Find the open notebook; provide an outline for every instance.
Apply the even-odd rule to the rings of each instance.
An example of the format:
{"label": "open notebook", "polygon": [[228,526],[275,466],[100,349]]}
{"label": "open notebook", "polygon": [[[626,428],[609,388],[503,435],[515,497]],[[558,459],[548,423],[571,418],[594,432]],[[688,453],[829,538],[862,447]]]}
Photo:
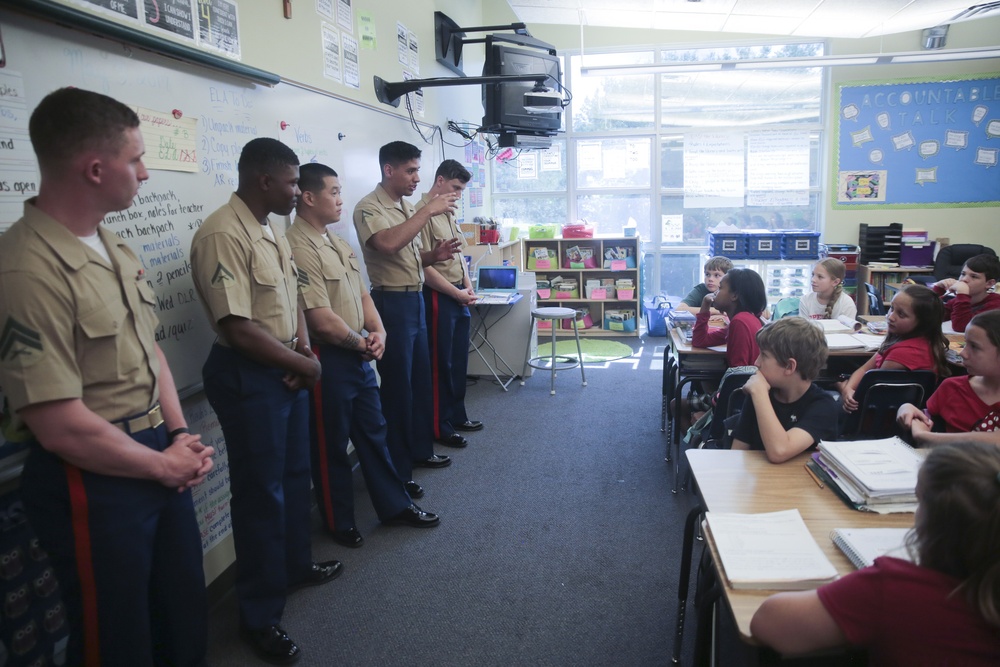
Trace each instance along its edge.
{"label": "open notebook", "polygon": [[905,538],[909,528],[841,528],[833,531],[830,536],[835,545],[842,550],[852,563],[858,568],[867,567],[873,565],[876,558],[883,556],[890,556],[906,560],[912,560],[905,546]]}

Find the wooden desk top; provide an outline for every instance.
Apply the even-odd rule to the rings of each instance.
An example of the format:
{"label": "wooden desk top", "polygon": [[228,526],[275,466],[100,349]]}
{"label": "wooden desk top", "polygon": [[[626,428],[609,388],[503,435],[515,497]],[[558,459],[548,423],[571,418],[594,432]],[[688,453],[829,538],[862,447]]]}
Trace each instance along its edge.
{"label": "wooden desk top", "polygon": [[[762,452],[694,449],[686,452],[704,505],[710,512],[763,513],[797,508],[813,536],[841,576],[856,570],[847,558],[833,543],[829,536],[835,528],[877,527],[906,528],[913,527],[914,514],[881,515],[849,509],[829,488],[820,489],[803,467],[811,454],[805,453],[783,464],[770,464]],[[763,601],[775,591],[733,590],[723,582],[725,595],[742,639],[753,644],[749,629],[751,617]],[[710,544],[717,563],[718,556]]]}
{"label": "wooden desk top", "polygon": [[[696,347],[686,340],[678,329],[671,329],[671,339],[673,348],[678,355],[704,355],[725,356],[725,351],[706,348]],[[870,350],[867,351],[862,348],[852,348],[850,349],[840,349],[830,350],[828,356],[849,357],[860,357],[869,358],[875,352]],[[865,330],[858,333],[870,333]]]}

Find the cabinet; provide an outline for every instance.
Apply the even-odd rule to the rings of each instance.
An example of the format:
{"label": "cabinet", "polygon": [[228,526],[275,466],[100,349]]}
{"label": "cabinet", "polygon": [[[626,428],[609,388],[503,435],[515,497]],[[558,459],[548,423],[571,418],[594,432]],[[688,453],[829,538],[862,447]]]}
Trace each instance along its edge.
{"label": "cabinet", "polygon": [[471,270],[471,275],[474,279],[476,274],[475,270],[481,264],[485,266],[495,266],[512,265],[517,266],[523,272],[521,239],[495,244],[479,244],[466,247],[463,252],[469,259]]}
{"label": "cabinet", "polygon": [[[593,324],[582,329],[585,319],[578,325],[580,336],[638,336],[639,301],[641,292],[638,264],[640,241],[639,237],[616,237],[533,239],[523,239],[524,253],[521,266],[528,271],[533,271],[538,285],[537,302],[539,307],[560,306],[587,312]],[[550,285],[558,279],[575,281],[575,290],[560,289]],[[572,326],[569,322],[557,323],[556,335],[573,335]]]}

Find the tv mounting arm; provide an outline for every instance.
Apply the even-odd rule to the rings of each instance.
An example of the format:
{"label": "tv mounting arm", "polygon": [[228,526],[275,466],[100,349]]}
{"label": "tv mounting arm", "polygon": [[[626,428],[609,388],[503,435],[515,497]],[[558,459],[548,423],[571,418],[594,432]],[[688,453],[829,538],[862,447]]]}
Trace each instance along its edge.
{"label": "tv mounting arm", "polygon": [[517,45],[547,50],[554,55],[555,51],[554,47],[531,36],[524,23],[514,23],[507,25],[479,26],[466,28],[460,26],[442,12],[434,11],[435,37],[435,54],[437,62],[461,76],[466,76],[462,67],[462,53],[464,44],[485,43],[487,38],[465,39],[466,33],[508,30],[514,33],[509,35],[495,34],[490,36],[496,41],[503,41]]}
{"label": "tv mounting arm", "polygon": [[498,84],[505,82],[537,82],[540,86],[544,86],[546,81],[554,81],[557,88],[562,89],[562,84],[549,74],[537,74],[515,75],[494,75],[474,77],[467,77],[416,79],[390,83],[374,75],[374,85],[377,99],[383,103],[398,107],[400,97],[408,93],[427,87],[433,87]]}

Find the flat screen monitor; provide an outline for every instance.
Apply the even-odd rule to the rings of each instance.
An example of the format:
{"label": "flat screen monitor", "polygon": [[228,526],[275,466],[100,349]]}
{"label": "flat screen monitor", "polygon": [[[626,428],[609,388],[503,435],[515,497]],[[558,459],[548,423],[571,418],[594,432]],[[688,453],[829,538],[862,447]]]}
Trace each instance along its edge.
{"label": "flat screen monitor", "polygon": [[[529,134],[555,134],[561,127],[561,112],[551,113],[529,113],[524,106],[524,94],[531,91],[537,84],[530,82],[504,82],[497,84],[484,84],[483,89],[484,114],[482,131],[495,133],[512,130]],[[490,75],[548,74],[561,84],[562,80],[559,58],[552,52],[525,49],[494,43],[487,37],[486,59],[483,74]],[[549,79],[545,85],[552,90],[561,89]]]}

